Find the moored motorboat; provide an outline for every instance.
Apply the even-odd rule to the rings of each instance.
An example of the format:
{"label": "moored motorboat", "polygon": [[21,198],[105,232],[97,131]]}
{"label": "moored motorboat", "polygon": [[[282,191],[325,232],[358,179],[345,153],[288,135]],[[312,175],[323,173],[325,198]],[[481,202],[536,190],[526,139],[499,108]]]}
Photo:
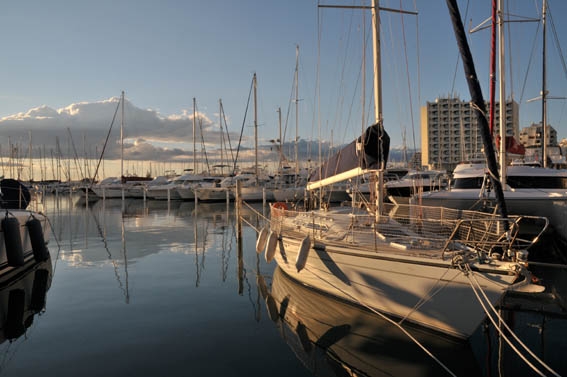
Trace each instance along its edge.
{"label": "moored motorboat", "polygon": [[[567,169],[555,169],[524,165],[511,165],[506,168],[507,176],[506,183],[503,192],[508,212],[512,214],[536,216],[544,216],[548,218],[551,228],[556,231],[557,235],[567,241],[567,236],[564,231],[567,226]],[[442,206],[459,209],[493,209],[496,203],[496,196],[489,177],[489,172],[485,162],[476,160],[462,162],[454,169],[451,187],[445,190],[426,192],[414,196],[411,200],[430,206]]]}
{"label": "moored motorboat", "polygon": [[14,269],[22,266],[30,260],[41,262],[49,259],[49,251],[47,247],[51,229],[48,219],[44,214],[36,210],[28,209],[30,205],[30,195],[26,187],[17,181],[10,179],[3,179],[0,183],[0,209],[4,214],[1,220],[0,235],[0,274],[7,273]]}

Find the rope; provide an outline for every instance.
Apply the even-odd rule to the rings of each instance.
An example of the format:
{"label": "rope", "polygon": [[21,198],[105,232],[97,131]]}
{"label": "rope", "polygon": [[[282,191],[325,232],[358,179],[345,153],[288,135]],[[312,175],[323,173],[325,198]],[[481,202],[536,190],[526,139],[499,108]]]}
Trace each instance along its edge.
{"label": "rope", "polygon": [[257,232],[255,233],[259,233],[260,232],[258,228],[257,228],[250,222],[245,219],[246,218],[241,217],[241,221],[242,221],[248,225],[249,226]]}
{"label": "rope", "polygon": [[[490,311],[495,315],[504,327],[518,344],[527,351],[529,355],[533,357],[537,361],[546,369],[555,376],[561,376],[551,368],[536,355],[519,339],[497,312],[486,295],[470,267],[470,265],[466,264],[464,272],[468,279],[475,295],[492,324],[493,324],[500,335],[506,342],[517,354],[520,358],[538,374],[542,376],[546,376],[523,355],[520,352],[512,343],[510,339],[505,335],[492,316]],[[490,310],[487,309],[485,303],[482,299],[484,299],[489,306]],[[477,289],[482,294],[482,298],[478,294]]]}
{"label": "rope", "polygon": [[269,218],[265,216],[261,213],[259,212],[254,208],[244,201],[242,201],[243,206],[244,205],[253,212],[260,218],[265,221],[269,221]]}

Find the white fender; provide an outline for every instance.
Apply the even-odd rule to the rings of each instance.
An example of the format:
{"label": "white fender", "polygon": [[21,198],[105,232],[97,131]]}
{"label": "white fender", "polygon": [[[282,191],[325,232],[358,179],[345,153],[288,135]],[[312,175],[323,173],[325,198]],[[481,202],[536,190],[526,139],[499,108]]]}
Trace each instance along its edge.
{"label": "white fender", "polygon": [[297,256],[295,265],[297,269],[298,273],[299,272],[305,267],[310,248],[311,248],[311,243],[308,235],[302,241],[299,247],[299,250]]}
{"label": "white fender", "polygon": [[263,227],[258,234],[258,236],[256,246],[256,253],[260,253],[265,249],[266,245],[267,237],[268,239],[269,230],[267,227]]}
{"label": "white fender", "polygon": [[267,240],[267,244],[265,252],[265,256],[266,262],[270,263],[273,259],[275,254],[278,238],[278,236],[275,231],[270,231],[270,233]]}

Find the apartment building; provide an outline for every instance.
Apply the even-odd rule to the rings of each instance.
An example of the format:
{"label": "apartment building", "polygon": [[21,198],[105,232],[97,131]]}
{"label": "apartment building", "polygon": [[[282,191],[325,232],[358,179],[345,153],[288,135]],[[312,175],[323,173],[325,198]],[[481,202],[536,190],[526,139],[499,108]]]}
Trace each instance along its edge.
{"label": "apartment building", "polygon": [[[519,139],[520,143],[527,148],[542,148],[542,122],[538,123],[533,123],[528,127],[522,128]],[[558,144],[557,133],[555,129],[547,123],[546,128],[546,132],[547,146],[557,146]]]}
{"label": "apartment building", "polygon": [[[426,106],[421,106],[421,148],[423,165],[431,169],[444,169],[451,172],[459,162],[483,153],[483,143],[476,113],[471,107],[471,102],[466,102],[456,97],[438,98],[432,102],[427,102]],[[515,101],[508,101],[506,105],[506,135],[518,137],[519,133],[519,107]],[[496,103],[495,116],[495,135],[499,135],[499,103]]]}

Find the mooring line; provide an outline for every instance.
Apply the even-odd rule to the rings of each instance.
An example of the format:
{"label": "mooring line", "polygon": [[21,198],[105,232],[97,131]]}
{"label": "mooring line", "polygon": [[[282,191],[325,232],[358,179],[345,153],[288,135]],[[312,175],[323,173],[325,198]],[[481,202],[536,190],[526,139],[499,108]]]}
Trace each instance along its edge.
{"label": "mooring line", "polygon": [[[494,314],[504,326],[505,328],[519,344],[523,348],[537,361],[546,369],[555,376],[561,376],[544,362],[527,347],[516,335],[497,312],[486,295],[469,265],[467,264],[465,268],[467,272],[466,274],[474,294],[481,305],[487,316],[494,326],[500,335],[524,362],[534,370],[538,374],[542,377],[546,375],[534,365],[513,345],[511,341],[504,333],[496,323],[490,312],[487,308],[481,297],[478,295],[477,289],[480,291],[484,299]],[[477,286],[475,288],[475,282]]]}

